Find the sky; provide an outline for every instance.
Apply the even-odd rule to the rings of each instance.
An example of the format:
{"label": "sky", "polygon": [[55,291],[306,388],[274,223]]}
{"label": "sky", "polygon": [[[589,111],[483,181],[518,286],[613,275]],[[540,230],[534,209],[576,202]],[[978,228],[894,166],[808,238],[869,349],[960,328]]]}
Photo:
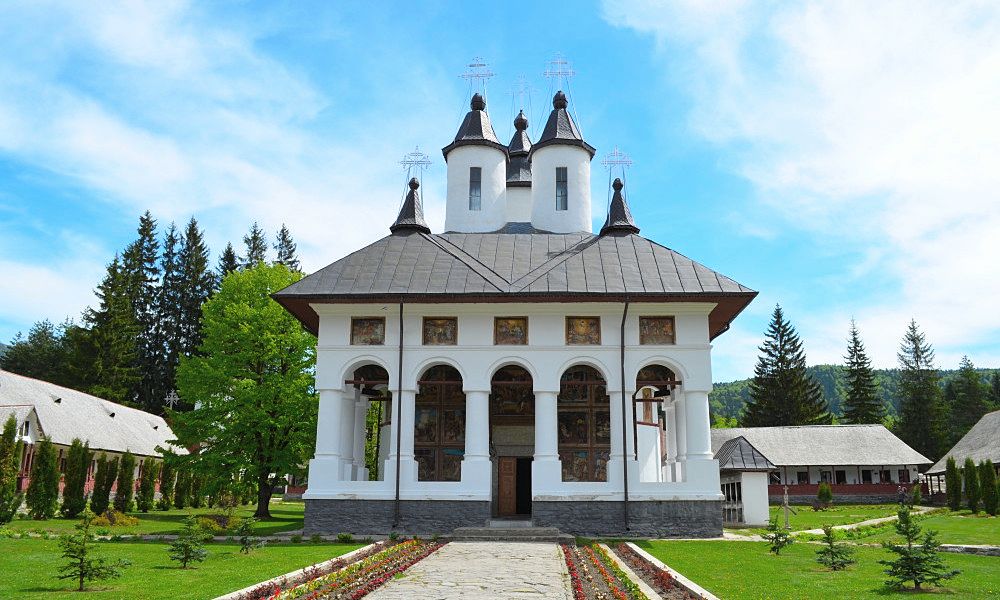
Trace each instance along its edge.
{"label": "sky", "polygon": [[[892,367],[906,324],[914,318],[935,348],[939,367],[953,369],[964,354],[980,367],[1000,367],[1000,4],[994,2],[742,2],[621,0],[551,3],[386,2],[15,2],[6,2],[0,24],[0,340],[6,342],[38,320],[79,318],[112,256],[134,238],[139,214],[149,209],[161,228],[197,217],[215,257],[229,240],[237,247],[252,221],[271,234],[287,223],[307,273],[387,234],[405,192],[401,157],[418,147],[432,158],[421,189],[431,230],[444,227],[445,166],[439,149],[451,141],[469,104],[470,86],[460,75],[480,56],[495,75],[486,84],[488,110],[500,138],[510,139],[516,109],[524,107],[536,139],[557,87],[567,87],[573,112],[588,142],[597,148],[592,181],[595,228],[604,220],[608,174],[599,161],[616,146],[634,161],[627,173],[628,200],[642,234],[761,292],[728,332],[714,341],[714,380],[750,377],[771,312],[779,303],[803,339],[810,364],[841,362],[852,317],[877,367]],[[568,61],[576,75],[559,85],[542,75],[557,55]]]}

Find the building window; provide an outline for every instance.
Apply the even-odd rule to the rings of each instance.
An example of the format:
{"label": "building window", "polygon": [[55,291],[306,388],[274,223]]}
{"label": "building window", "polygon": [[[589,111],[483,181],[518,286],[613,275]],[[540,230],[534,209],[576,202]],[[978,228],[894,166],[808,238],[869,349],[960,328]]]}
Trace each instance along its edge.
{"label": "building window", "polygon": [[880,483],[891,483],[891,476],[889,470],[880,470]]}
{"label": "building window", "polygon": [[841,470],[837,470],[835,473],[835,483],[841,485],[846,484],[846,471]]}
{"label": "building window", "polygon": [[21,435],[25,437],[29,436],[30,428],[30,424],[28,420],[26,419],[23,424],[22,427]]}
{"label": "building window", "polygon": [[610,450],[610,399],[607,394],[606,383],[601,374],[590,366],[577,366],[569,369],[562,375],[559,395],[557,399],[557,429],[558,449],[562,471],[562,481],[608,481],[606,468]]}
{"label": "building window", "polygon": [[897,475],[898,473],[898,483],[910,483],[910,474],[908,469],[899,469]]}
{"label": "building window", "polygon": [[797,471],[797,483],[801,485],[809,484],[809,476],[808,471]]}
{"label": "building window", "polygon": [[568,210],[568,182],[567,167],[556,167],[556,211],[563,211]]}
{"label": "building window", "polygon": [[481,167],[470,167],[469,190],[469,211],[481,211]]}
{"label": "building window", "polygon": [[384,344],[385,334],[385,318],[381,317],[369,317],[365,318],[352,318],[351,323],[351,345],[380,345]]}
{"label": "building window", "polygon": [[821,471],[821,475],[820,482],[823,483],[831,483],[832,481],[832,473],[829,471]]}
{"label": "building window", "polygon": [[861,473],[862,483],[867,484],[872,484],[872,470],[862,470]]}

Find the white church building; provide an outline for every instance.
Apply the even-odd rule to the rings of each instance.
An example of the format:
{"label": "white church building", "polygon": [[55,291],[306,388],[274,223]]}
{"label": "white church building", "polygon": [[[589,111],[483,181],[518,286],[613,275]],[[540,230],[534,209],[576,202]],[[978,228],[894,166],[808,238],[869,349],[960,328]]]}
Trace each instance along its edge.
{"label": "white church building", "polygon": [[[305,533],[447,533],[460,526],[482,526],[494,519],[522,519],[577,535],[720,536],[723,498],[711,444],[708,397],[711,386],[711,343],[756,296],[756,292],[664,246],[640,236],[618,179],[605,223],[597,235],[592,232],[591,162],[596,150],[583,139],[560,91],[539,140],[530,142],[523,112],[514,122],[516,132],[508,145],[498,141],[481,96],[476,94],[454,140],[442,149],[447,163],[446,232],[433,234],[423,219],[418,180],[410,180],[408,194],[389,235],[333,263],[273,296],[318,336],[316,384],[320,399],[316,450],[309,465]],[[367,425],[374,409],[378,425]]]}

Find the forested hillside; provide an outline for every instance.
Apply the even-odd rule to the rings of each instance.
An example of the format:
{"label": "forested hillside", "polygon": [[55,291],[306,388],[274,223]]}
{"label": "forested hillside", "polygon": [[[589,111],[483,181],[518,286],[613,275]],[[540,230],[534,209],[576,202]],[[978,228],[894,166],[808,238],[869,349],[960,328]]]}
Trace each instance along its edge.
{"label": "forested hillside", "polygon": [[[711,414],[729,418],[734,417],[738,420],[749,397],[749,386],[751,378],[732,382],[714,384],[714,390],[710,395]],[[819,382],[833,414],[839,416],[846,386],[843,367],[838,365],[817,365],[808,367],[807,372]],[[898,415],[899,403],[897,390],[900,374],[899,369],[877,369],[875,372],[879,395],[890,418],[894,419]],[[959,370],[941,370],[941,386],[946,386],[949,381],[957,376]],[[982,375],[984,383],[993,374],[993,369],[977,369]]]}

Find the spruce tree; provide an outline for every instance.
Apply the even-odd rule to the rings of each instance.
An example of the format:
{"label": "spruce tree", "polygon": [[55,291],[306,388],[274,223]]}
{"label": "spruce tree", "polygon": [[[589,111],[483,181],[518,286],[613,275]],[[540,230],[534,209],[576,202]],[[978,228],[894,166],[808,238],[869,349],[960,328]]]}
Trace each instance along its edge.
{"label": "spruce tree", "polygon": [[1000,370],[995,370],[992,375],[990,382],[990,398],[993,409],[1000,409]]}
{"label": "spruce tree", "polygon": [[954,457],[948,456],[946,463],[945,479],[947,504],[950,510],[957,511],[960,509],[962,497],[962,478]]}
{"label": "spruce tree", "polygon": [[17,435],[17,421],[12,413],[5,422],[0,439],[0,526],[12,521],[23,500],[23,494],[17,491],[17,479],[23,447],[23,443]]}
{"label": "spruce tree", "polygon": [[867,355],[855,322],[852,319],[849,336],[845,367],[847,383],[847,389],[843,413],[843,422],[857,424],[879,424],[883,422],[885,415],[884,408],[878,396],[878,391],[870,359]]}
{"label": "spruce tree", "polygon": [[785,320],[781,307],[776,305],[763,345],[759,347],[761,352],[750,387],[750,399],[741,422],[746,426],[765,426],[802,425],[830,423],[831,419],[820,385],[806,372],[806,356],[799,337],[789,322]]}
{"label": "spruce tree", "polygon": [[150,458],[146,458],[144,462],[140,481],[140,485],[137,500],[137,507],[140,512],[147,513],[153,508],[155,496],[155,486],[160,471],[159,464]]}
{"label": "spruce tree", "polygon": [[180,300],[181,311],[180,318],[180,356],[189,356],[194,354],[202,339],[201,324],[201,306],[215,289],[215,280],[209,266],[209,251],[204,241],[204,236],[193,217],[186,227],[180,254],[180,260],[182,271],[182,292]]}
{"label": "spruce tree", "polygon": [[233,248],[232,243],[228,243],[220,256],[216,272],[216,279],[220,286],[225,276],[239,269],[240,263],[240,259]]}
{"label": "spruce tree", "polygon": [[139,332],[129,297],[128,280],[117,255],[109,266],[105,278],[95,292],[100,301],[98,309],[87,309],[84,318],[91,330],[88,342],[92,350],[93,363],[90,367],[93,379],[87,392],[113,402],[135,406],[134,394],[140,380],[136,367],[137,343]]}
{"label": "spruce tree", "polygon": [[55,515],[58,504],[60,473],[58,468],[56,451],[49,437],[46,436],[39,442],[34,457],[30,477],[30,481],[26,496],[26,503],[28,511],[32,518],[36,520],[43,520],[48,519]]}
{"label": "spruce tree", "polygon": [[91,496],[90,505],[91,510],[97,515],[101,515],[105,513],[109,506],[111,489],[117,477],[118,465],[118,459],[110,459],[103,453],[101,457],[98,461],[95,477],[94,489]]}
{"label": "spruce tree", "polygon": [[89,466],[92,459],[92,454],[89,449],[89,442],[85,444],[78,438],[74,438],[67,453],[62,505],[60,511],[65,518],[75,518],[86,508],[86,495],[85,488]]}
{"label": "spruce tree", "polygon": [[825,524],[822,528],[824,537],[822,541],[823,547],[817,551],[817,562],[827,567],[831,570],[836,571],[843,570],[856,562],[852,557],[853,553],[853,548],[845,544],[837,543],[834,534],[833,526],[829,524]]}
{"label": "spruce tree", "polygon": [[0,357],[0,369],[25,376],[66,386],[65,371],[66,349],[59,329],[47,319],[33,324],[25,338],[18,332],[7,349]]}
{"label": "spruce tree", "polygon": [[163,386],[159,380],[160,373],[158,367],[160,362],[161,348],[157,325],[157,293],[160,282],[160,268],[158,264],[159,243],[156,236],[156,223],[148,210],[140,217],[137,239],[127,246],[122,255],[121,267],[126,283],[126,291],[136,327],[136,332],[134,365],[138,375],[131,395],[135,397],[138,406],[147,410],[156,409],[159,398],[154,397]]}
{"label": "spruce tree", "polygon": [[160,471],[160,484],[159,488],[160,494],[160,498],[157,502],[157,506],[158,510],[165,511],[170,509],[172,503],[173,493],[175,485],[175,471],[170,461],[164,459]]}
{"label": "spruce tree", "polygon": [[117,478],[116,494],[114,500],[114,506],[116,510],[122,513],[130,512],[132,500],[134,496],[134,473],[136,461],[134,456],[130,451],[126,451],[119,461],[119,466]]}
{"label": "spruce tree", "polygon": [[158,369],[160,385],[156,391],[150,411],[157,413],[162,412],[164,399],[175,387],[176,370],[181,352],[181,344],[182,298],[184,294],[184,280],[180,252],[182,241],[175,224],[171,223],[165,234],[160,265],[162,279],[157,294],[156,306],[158,335],[161,345]]}
{"label": "spruce tree", "polygon": [[966,458],[962,471],[964,491],[967,506],[973,514],[977,514],[979,510],[980,495],[979,472],[972,458]]}
{"label": "spruce tree", "polygon": [[1000,495],[998,491],[995,467],[991,460],[987,459],[979,464],[979,481],[983,507],[984,511],[991,516],[996,516],[1000,507]]}
{"label": "spruce tree", "polygon": [[296,255],[296,245],[292,238],[290,232],[283,223],[277,235],[276,243],[274,247],[277,253],[276,263],[284,265],[293,271],[300,271],[300,264]]}
{"label": "spruce tree", "polygon": [[170,559],[181,563],[181,568],[186,569],[191,562],[203,562],[207,556],[204,544],[210,536],[199,528],[196,518],[190,514],[185,520],[184,528],[174,541],[170,543],[168,551]]}
{"label": "spruce tree", "polygon": [[71,535],[65,535],[61,537],[59,544],[62,551],[62,558],[69,559],[69,563],[59,568],[59,579],[72,579],[78,582],[77,591],[84,591],[86,581],[103,580],[120,577],[122,573],[122,569],[130,564],[128,560],[119,560],[112,562],[93,556],[95,537],[91,532],[92,521],[96,515],[88,509],[84,511],[81,523],[76,525],[77,534]]}
{"label": "spruce tree", "polygon": [[903,537],[903,544],[883,543],[884,548],[897,555],[895,560],[880,560],[879,563],[888,567],[884,572],[891,578],[885,582],[887,586],[898,589],[903,588],[906,583],[912,582],[916,590],[922,589],[923,584],[937,585],[942,579],[949,579],[960,573],[956,570],[949,570],[940,557],[939,552],[940,543],[936,541],[934,532],[929,531],[924,535],[922,543],[917,543],[920,538],[921,528],[913,521],[909,510],[905,508],[898,511],[898,518],[894,526],[898,534]]}
{"label": "spruce tree", "polygon": [[901,370],[898,389],[900,400],[900,414],[897,434],[905,443],[932,460],[936,460],[945,451],[946,437],[946,425],[938,371],[934,365],[934,352],[915,322],[911,320],[897,355]]}
{"label": "spruce tree", "polygon": [[243,239],[246,250],[246,254],[242,264],[242,268],[252,268],[266,261],[267,245],[263,230],[254,221],[248,234]]}
{"label": "spruce tree", "polygon": [[960,362],[959,372],[953,381],[954,397],[953,403],[950,408],[951,426],[951,443],[957,442],[963,436],[989,411],[988,398],[988,388],[983,383],[971,360],[965,355]]}

